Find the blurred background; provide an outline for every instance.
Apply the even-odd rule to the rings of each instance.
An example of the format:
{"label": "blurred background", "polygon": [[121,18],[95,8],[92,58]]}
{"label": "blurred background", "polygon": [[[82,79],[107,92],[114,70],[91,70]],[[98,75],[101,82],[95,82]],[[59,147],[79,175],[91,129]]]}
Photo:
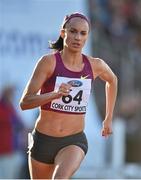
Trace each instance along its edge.
{"label": "blurred background", "polygon": [[23,91],[37,61],[43,55],[51,52],[48,48],[48,40],[57,40],[64,15],[77,11],[83,13],[88,16],[91,22],[91,32],[88,40],[83,52],[88,55],[101,58],[109,65],[118,77],[119,81],[118,91],[118,95],[113,122],[113,135],[107,139],[103,138],[100,133],[105,111],[105,106],[104,83],[98,79],[94,82],[92,95],[86,116],[86,126],[85,131],[87,135],[89,143],[89,151],[79,169],[72,178],[112,179],[119,178],[141,178],[141,123],[140,119],[141,115],[141,83],[140,79],[141,65],[141,0],[49,0],[0,0],[0,179],[23,179],[28,179],[29,175],[27,163],[27,134],[32,131],[38,113],[38,109],[24,111],[22,112],[19,107],[19,101]]}

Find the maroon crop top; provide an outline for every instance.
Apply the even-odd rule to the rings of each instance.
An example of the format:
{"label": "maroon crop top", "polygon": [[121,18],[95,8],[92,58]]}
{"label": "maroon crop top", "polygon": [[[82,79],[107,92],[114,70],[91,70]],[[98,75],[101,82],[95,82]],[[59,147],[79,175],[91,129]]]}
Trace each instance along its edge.
{"label": "maroon crop top", "polygon": [[[64,78],[64,81],[62,82],[67,81],[69,83],[73,83],[73,87],[75,92],[77,88],[77,91],[75,95],[73,94],[74,97],[70,97],[72,96],[61,98],[64,100],[62,104],[59,102],[53,102],[55,103],[50,102],[41,106],[42,111],[43,110],[47,110],[61,112],[67,113],[84,114],[86,113],[86,106],[87,102],[85,102],[89,95],[87,95],[88,91],[90,91],[91,87],[88,88],[88,84],[92,84],[88,82],[93,80],[93,74],[91,66],[89,61],[86,56],[82,54],[83,58],[84,66],[81,72],[75,72],[70,70],[65,67],[60,54],[58,51],[56,54],[55,52],[56,65],[53,73],[51,77],[45,81],[45,82],[41,88],[40,94],[48,93],[54,91],[56,86],[56,82],[57,82],[59,78],[62,79]],[[83,93],[83,89],[81,89],[83,82],[84,79],[87,80],[86,84],[85,85],[85,94]],[[83,100],[84,102],[81,104],[83,105],[82,107],[80,102]],[[69,101],[73,101],[74,99],[74,103]],[[84,99],[83,97],[84,94]]]}

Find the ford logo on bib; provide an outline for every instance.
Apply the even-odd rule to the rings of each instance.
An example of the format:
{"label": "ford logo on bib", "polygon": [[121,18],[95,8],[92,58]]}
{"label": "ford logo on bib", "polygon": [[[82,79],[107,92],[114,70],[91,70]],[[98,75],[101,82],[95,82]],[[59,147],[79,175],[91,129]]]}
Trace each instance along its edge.
{"label": "ford logo on bib", "polygon": [[67,83],[69,84],[73,87],[79,87],[83,85],[83,83],[81,81],[77,80],[72,80]]}

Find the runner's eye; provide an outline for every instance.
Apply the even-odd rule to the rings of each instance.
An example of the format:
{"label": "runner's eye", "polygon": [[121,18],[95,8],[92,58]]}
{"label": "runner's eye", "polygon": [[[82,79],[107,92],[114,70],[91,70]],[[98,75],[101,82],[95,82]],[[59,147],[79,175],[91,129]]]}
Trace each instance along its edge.
{"label": "runner's eye", "polygon": [[80,34],[85,36],[87,33],[85,32],[80,32],[82,33]]}
{"label": "runner's eye", "polygon": [[71,33],[76,33],[78,32],[74,30],[70,30]]}

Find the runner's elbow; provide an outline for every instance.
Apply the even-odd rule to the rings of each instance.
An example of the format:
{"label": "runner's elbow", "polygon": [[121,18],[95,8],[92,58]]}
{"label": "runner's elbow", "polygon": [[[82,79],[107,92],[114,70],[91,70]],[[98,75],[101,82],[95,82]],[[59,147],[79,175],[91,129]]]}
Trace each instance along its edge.
{"label": "runner's elbow", "polygon": [[30,109],[29,106],[29,105],[28,101],[26,97],[25,97],[21,99],[19,104],[21,109],[21,110],[25,110]]}

